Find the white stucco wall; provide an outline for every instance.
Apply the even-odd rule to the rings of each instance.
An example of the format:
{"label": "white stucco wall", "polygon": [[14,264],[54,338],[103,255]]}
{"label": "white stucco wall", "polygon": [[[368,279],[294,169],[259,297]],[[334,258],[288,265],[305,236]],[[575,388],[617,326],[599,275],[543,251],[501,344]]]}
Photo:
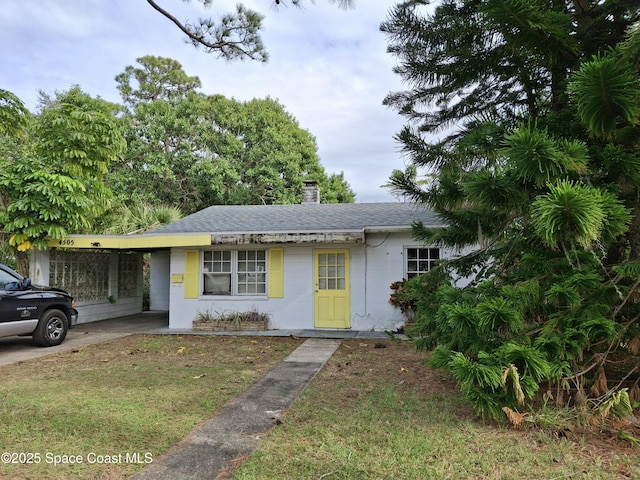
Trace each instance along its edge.
{"label": "white stucco wall", "polygon": [[[178,282],[170,284],[170,318],[169,327],[173,329],[191,329],[193,320],[199,311],[209,311],[219,314],[256,310],[270,315],[272,329],[314,329],[314,274],[313,270],[314,248],[324,248],[348,249],[350,253],[350,270],[351,330],[394,330],[404,324],[405,316],[388,302],[391,293],[390,284],[403,278],[405,274],[404,247],[421,245],[409,237],[408,233],[376,233],[367,235],[366,244],[298,245],[284,245],[284,298],[268,298],[264,296],[241,297],[237,296],[201,296],[197,299],[184,299],[184,283]],[[171,251],[170,274],[185,274],[185,248],[176,248]]]}
{"label": "white stucco wall", "polygon": [[[406,234],[375,233],[366,235],[366,247],[363,251],[363,258],[359,258],[358,268],[363,269],[360,278],[367,281],[360,280],[355,292],[352,315],[352,328],[356,330],[393,330],[404,324],[404,317],[399,309],[394,308],[388,301],[390,297],[391,291],[389,287],[392,282],[402,279],[404,269],[403,262],[403,249],[405,245],[414,244]],[[357,292],[362,291],[362,299],[358,298]]]}
{"label": "white stucco wall", "polygon": [[[253,310],[270,315],[272,328],[279,329],[309,329],[313,327],[313,248],[306,246],[289,246],[284,249],[284,298],[268,298],[264,296],[201,296],[197,299],[184,299],[184,283],[172,283],[170,287],[170,306],[169,327],[179,329],[191,329],[193,320],[199,311],[210,311],[217,314],[228,314],[234,312],[244,312]],[[185,256],[185,249],[173,249],[171,255],[171,274],[184,274]]]}
{"label": "white stucco wall", "polygon": [[142,312],[142,296],[123,299],[118,299],[113,303],[106,301],[78,302],[76,308],[79,312],[78,323],[86,323],[137,314]]}

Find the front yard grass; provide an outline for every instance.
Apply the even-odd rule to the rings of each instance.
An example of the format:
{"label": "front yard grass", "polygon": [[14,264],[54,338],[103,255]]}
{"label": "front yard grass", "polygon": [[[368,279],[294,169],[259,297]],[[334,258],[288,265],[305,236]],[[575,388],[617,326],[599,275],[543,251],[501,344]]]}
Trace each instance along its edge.
{"label": "front yard grass", "polygon": [[[562,438],[540,431],[522,431],[482,424],[458,399],[455,385],[422,363],[426,356],[408,342],[345,340],[324,368],[265,439],[256,453],[235,472],[236,479],[562,479],[640,479],[640,450],[613,439],[573,436]],[[0,442],[2,452],[39,454],[39,464],[0,463],[0,479],[125,479],[143,468],[145,462],[160,455],[290,353],[302,340],[290,338],[135,335],[88,347],[1,367]],[[83,463],[70,465],[71,456],[81,456]],[[53,467],[54,454],[63,463]]]}
{"label": "front yard grass", "polygon": [[295,349],[302,340],[237,337],[135,335],[15,364],[0,367],[0,451],[4,454],[0,466],[0,479],[121,479],[129,477],[181,439],[195,426],[213,415],[215,411],[246,388]]}
{"label": "front yard grass", "polygon": [[538,431],[523,431],[483,424],[458,400],[455,385],[421,363],[426,357],[407,342],[346,340],[312,383],[299,397],[283,419],[283,423],[268,436],[253,457],[237,471],[234,478],[239,480],[258,479],[376,479],[505,479],[640,479],[640,449],[612,439],[586,437],[558,438],[555,434]]}

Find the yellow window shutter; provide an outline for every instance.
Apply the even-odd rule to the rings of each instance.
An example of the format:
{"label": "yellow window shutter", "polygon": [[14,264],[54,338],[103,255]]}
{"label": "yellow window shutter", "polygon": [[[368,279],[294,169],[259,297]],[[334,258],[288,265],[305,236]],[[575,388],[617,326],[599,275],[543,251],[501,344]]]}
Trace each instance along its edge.
{"label": "yellow window shutter", "polygon": [[199,250],[189,250],[185,252],[185,267],[184,290],[184,298],[199,298]]}
{"label": "yellow window shutter", "polygon": [[269,298],[283,298],[284,290],[284,263],[283,248],[270,248],[268,258],[269,258],[268,271],[268,294]]}

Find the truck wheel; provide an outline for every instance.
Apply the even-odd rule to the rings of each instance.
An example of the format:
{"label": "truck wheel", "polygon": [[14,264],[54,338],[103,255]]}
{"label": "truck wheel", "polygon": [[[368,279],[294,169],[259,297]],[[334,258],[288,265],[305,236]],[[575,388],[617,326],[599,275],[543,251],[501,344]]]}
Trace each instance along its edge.
{"label": "truck wheel", "polygon": [[55,309],[45,311],[39,320],[37,327],[33,334],[33,338],[36,344],[40,346],[46,347],[59,345],[65,338],[68,330],[68,318],[62,311]]}

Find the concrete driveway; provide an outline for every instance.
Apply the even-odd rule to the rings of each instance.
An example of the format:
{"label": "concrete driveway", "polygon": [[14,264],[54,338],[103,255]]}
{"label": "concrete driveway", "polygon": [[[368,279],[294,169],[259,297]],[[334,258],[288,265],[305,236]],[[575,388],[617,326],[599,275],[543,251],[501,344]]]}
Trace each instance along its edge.
{"label": "concrete driveway", "polygon": [[135,333],[161,333],[168,330],[168,314],[164,312],[145,312],[141,314],[108,320],[77,325],[74,329],[70,330],[62,344],[54,347],[40,347],[35,345],[30,337],[14,337],[0,338],[0,366],[44,356],[63,351],[77,349],[88,345],[110,340]]}

